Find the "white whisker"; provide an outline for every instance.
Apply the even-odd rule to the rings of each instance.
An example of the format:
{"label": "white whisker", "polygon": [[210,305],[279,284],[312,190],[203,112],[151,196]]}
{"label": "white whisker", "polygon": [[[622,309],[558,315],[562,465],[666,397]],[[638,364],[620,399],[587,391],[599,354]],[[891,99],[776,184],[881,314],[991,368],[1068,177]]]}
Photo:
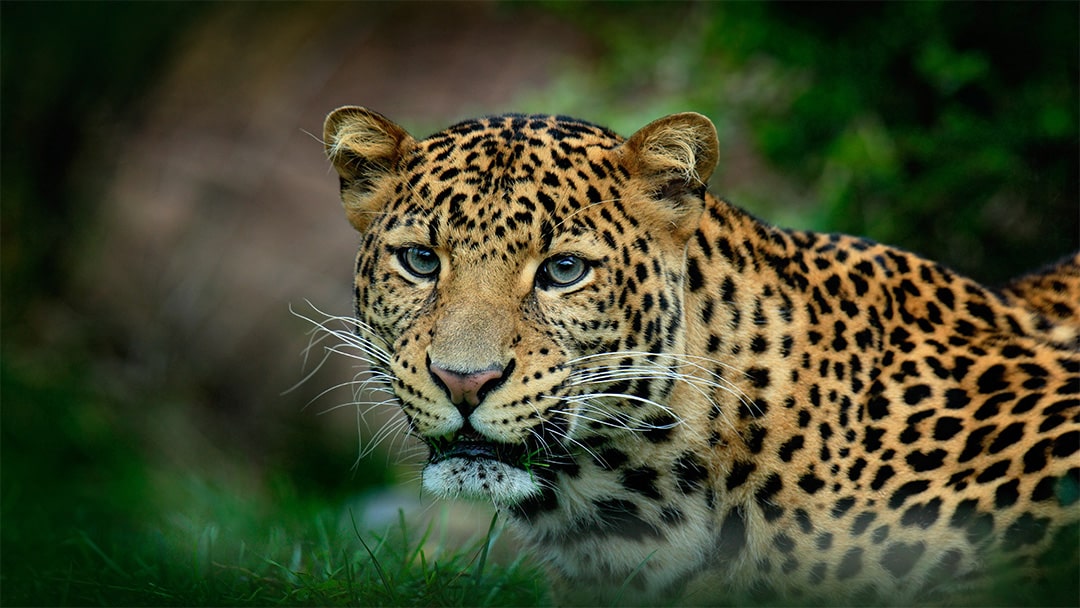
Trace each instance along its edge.
{"label": "white whisker", "polygon": [[[679,410],[666,404],[668,394],[676,385],[697,395],[692,398],[711,407],[725,424],[734,427],[725,404],[734,400],[753,412],[757,406],[731,378],[748,377],[743,371],[706,357],[639,351],[617,351],[585,355],[568,360],[560,367],[571,370],[557,389],[528,402],[537,419],[545,422],[562,415],[569,424],[565,427],[543,422],[529,429],[529,449],[537,450],[529,459],[542,467],[546,461],[555,464],[565,457],[603,460],[601,454],[581,440],[580,428],[595,431],[605,427],[630,434],[672,429],[686,423]],[[318,415],[333,413],[347,407],[356,407],[357,449],[354,470],[377,449],[387,450],[387,459],[399,464],[426,457],[430,448],[401,409],[402,404],[393,389],[396,378],[392,371],[392,347],[370,326],[353,318],[327,314],[308,303],[318,315],[293,314],[311,324],[308,343],[302,352],[305,368],[321,349],[322,354],[314,368],[296,386],[312,378],[331,356],[340,356],[357,364],[358,373],[350,380],[333,385],[319,392],[304,408],[338,390],[347,390],[352,398],[323,408]],[[393,411],[392,417],[375,428],[366,423],[367,415],[376,411]],[[548,476],[538,475],[533,481],[545,488],[554,484]]]}
{"label": "white whisker", "polygon": [[[746,377],[745,372],[722,362],[705,357],[684,354],[652,353],[641,351],[616,351],[607,353],[595,353],[571,359],[566,365],[594,364],[589,367],[582,367],[573,371],[566,383],[576,385],[613,380],[654,379],[667,379],[684,382],[705,398],[724,416],[724,410],[718,406],[714,396],[715,391],[721,391],[734,397],[749,409],[760,414],[759,408],[735,383],[710,369],[705,364],[718,368],[727,369]],[[683,367],[701,373],[705,377],[680,371]],[[614,366],[594,366],[598,362],[602,364],[609,359]],[[706,390],[712,389],[713,395]]]}
{"label": "white whisker", "polygon": [[[607,427],[632,431],[647,429],[657,427],[648,423],[643,423],[639,425],[633,425],[626,414],[619,412],[602,412],[587,409],[594,404],[589,402],[588,397],[551,397],[555,399],[566,401],[581,406],[577,411],[563,410],[553,410],[553,411],[571,418],[575,418]],[[612,419],[595,418],[585,414],[586,411],[609,414]]]}
{"label": "white whisker", "polygon": [[[307,305],[320,316],[321,320],[299,313],[290,306],[293,315],[312,324],[308,344],[302,352],[305,367],[316,348],[324,352],[315,368],[290,390],[294,390],[313,377],[331,356],[339,355],[361,364],[360,370],[352,380],[336,384],[321,391],[306,404],[305,408],[336,390],[349,389],[351,397],[348,401],[323,408],[317,415],[325,415],[347,407],[356,407],[357,457],[353,467],[355,471],[361,462],[388,440],[393,444],[397,438],[407,437],[411,430],[406,416],[400,414],[399,401],[390,386],[394,378],[389,371],[391,357],[389,345],[370,326],[354,318],[325,313],[308,301]],[[366,439],[366,415],[375,410],[389,410],[397,413]],[[383,399],[372,399],[381,394]]]}

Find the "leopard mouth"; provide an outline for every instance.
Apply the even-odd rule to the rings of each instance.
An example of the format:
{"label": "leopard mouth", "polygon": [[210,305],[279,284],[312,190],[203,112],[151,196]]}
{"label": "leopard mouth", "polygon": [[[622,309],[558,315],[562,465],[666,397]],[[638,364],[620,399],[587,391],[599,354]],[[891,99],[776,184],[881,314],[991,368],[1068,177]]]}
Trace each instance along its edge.
{"label": "leopard mouth", "polygon": [[564,468],[573,469],[575,462],[560,444],[546,440],[543,428],[534,430],[531,440],[512,444],[493,440],[477,431],[466,421],[463,427],[452,433],[439,437],[427,437],[426,442],[429,448],[429,457],[422,476],[422,487],[436,497],[478,499],[508,506],[516,505],[539,496],[554,483],[554,476]]}
{"label": "leopard mouth", "polygon": [[495,442],[488,439],[471,429],[466,429],[450,435],[437,438],[428,438],[429,452],[428,464],[431,465],[454,458],[459,458],[467,460],[493,460],[515,468],[527,470],[527,453],[525,445],[510,444]]}

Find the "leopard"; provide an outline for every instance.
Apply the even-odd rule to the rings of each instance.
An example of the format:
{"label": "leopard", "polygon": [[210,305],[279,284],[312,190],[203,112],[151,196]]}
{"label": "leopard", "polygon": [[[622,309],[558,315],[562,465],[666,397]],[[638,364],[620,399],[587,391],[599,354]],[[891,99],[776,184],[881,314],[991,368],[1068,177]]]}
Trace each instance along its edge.
{"label": "leopard", "polygon": [[1044,268],[1012,280],[1002,287],[1002,293],[1019,304],[1035,308],[1038,312],[1060,324],[1075,325],[1080,322],[1080,298],[1075,297],[1080,291],[1080,253],[1066,257]]}
{"label": "leopard", "polygon": [[420,483],[425,495],[491,502],[546,573],[556,605],[704,605],[754,601],[798,604],[949,603],[1003,579],[999,565],[1024,584],[1046,584],[1046,556],[1065,539],[1062,563],[1076,564],[1080,519],[1080,279],[1076,258],[996,290],[909,251],[854,236],[775,227],[707,190],[721,153],[716,127],[701,113],[683,112],[654,120],[628,137],[587,121],[559,115],[506,114],[462,121],[420,140],[376,110],[347,105],[328,114],[322,131],[326,155],[337,174],[345,217],[360,236],[353,285],[355,335],[372,370],[404,416],[407,432],[428,448]]}

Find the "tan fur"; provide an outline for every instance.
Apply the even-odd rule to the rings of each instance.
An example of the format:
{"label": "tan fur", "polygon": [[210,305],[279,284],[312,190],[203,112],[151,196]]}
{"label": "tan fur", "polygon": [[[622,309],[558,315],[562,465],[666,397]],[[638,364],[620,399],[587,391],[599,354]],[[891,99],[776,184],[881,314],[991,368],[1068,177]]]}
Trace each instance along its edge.
{"label": "tan fur", "polygon": [[1044,315],[1054,327],[1056,341],[1080,345],[1080,296],[1080,253],[1066,258],[1039,271],[1017,278],[1006,285],[1003,290],[1004,294]]}
{"label": "tan fur", "polygon": [[[373,185],[392,170],[394,165],[414,144],[413,138],[398,126],[379,114],[360,107],[346,106],[333,111],[325,120],[323,139],[327,154],[342,179],[342,200],[349,221],[359,231],[364,231],[369,223],[374,210],[369,207]],[[357,179],[365,183],[358,188]]]}
{"label": "tan fur", "polygon": [[705,185],[715,168],[718,158],[718,145],[716,131],[710,120],[699,114],[688,112],[673,115],[657,120],[635,133],[626,144],[627,149],[637,156],[638,162],[648,170],[657,173],[674,173],[687,182]]}

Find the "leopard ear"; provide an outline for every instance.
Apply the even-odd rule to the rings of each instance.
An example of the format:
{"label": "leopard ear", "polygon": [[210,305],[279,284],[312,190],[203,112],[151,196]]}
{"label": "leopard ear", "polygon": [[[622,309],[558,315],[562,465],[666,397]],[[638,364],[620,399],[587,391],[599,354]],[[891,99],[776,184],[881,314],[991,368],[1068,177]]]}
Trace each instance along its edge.
{"label": "leopard ear", "polygon": [[327,155],[340,177],[340,188],[342,201],[348,220],[360,232],[365,231],[377,210],[376,192],[379,180],[392,172],[398,160],[411,149],[416,142],[404,129],[378,113],[361,107],[347,106],[335,110],[328,115],[324,123],[323,138]]}
{"label": "leopard ear", "polygon": [[687,112],[667,116],[650,123],[633,134],[623,145],[624,153],[632,172],[645,179],[654,199],[667,203],[667,207],[676,214],[672,221],[688,230],[694,225],[702,209],[706,184],[717,164],[719,147],[716,129],[709,119],[699,113]]}

